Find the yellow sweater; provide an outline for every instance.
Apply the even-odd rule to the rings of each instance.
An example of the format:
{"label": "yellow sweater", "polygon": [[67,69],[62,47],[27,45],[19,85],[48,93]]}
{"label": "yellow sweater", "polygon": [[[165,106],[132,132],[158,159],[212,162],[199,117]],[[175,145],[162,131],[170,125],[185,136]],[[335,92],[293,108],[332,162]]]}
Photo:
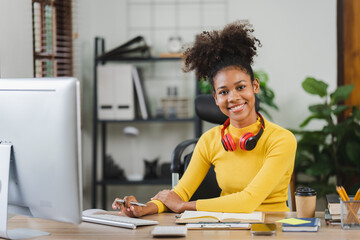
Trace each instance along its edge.
{"label": "yellow sweater", "polygon": [[[216,198],[200,200],[196,200],[196,210],[201,211],[236,212],[271,211],[290,211],[286,204],[288,187],[293,170],[297,142],[293,134],[289,131],[265,119],[265,129],[255,148],[251,151],[243,151],[238,146],[235,152],[226,152],[223,147],[221,141],[221,130],[222,126],[217,126],[209,130],[202,135],[197,143],[190,163],[185,173],[174,190],[184,201],[188,201],[196,190],[206,175],[211,165],[214,165],[217,181],[222,191],[220,196]],[[239,129],[230,124],[227,130],[232,136],[237,145],[240,137],[246,132],[251,132],[255,134],[259,131],[261,124],[259,118],[257,122],[244,128]],[[166,210],[166,206],[159,201],[155,200],[154,202],[158,207],[158,212],[162,212]]]}

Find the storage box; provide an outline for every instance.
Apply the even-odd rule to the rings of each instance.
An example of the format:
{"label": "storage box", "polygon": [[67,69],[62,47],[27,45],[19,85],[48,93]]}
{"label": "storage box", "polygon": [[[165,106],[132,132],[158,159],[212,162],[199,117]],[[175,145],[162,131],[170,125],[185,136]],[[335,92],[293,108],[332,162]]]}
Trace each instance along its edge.
{"label": "storage box", "polygon": [[189,99],[187,98],[173,97],[169,97],[161,99],[161,105],[164,111],[164,114],[165,118],[188,118],[189,116]]}
{"label": "storage box", "polygon": [[360,201],[357,201],[353,200],[353,197],[350,197],[350,201],[344,201],[340,200],[341,214],[341,223],[342,229],[355,229],[359,230],[360,228],[360,217],[359,219],[360,210],[359,212],[360,206]]}

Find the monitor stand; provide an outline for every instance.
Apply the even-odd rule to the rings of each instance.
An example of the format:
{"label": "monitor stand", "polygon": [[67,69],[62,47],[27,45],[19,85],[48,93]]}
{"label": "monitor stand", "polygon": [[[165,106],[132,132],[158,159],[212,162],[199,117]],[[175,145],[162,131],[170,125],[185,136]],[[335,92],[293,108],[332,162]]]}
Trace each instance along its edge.
{"label": "monitor stand", "polygon": [[0,140],[0,237],[8,239],[19,239],[36,237],[50,235],[50,233],[36,230],[22,228],[7,230],[8,208],[8,195],[10,164],[13,154],[12,145],[7,143],[2,143]]}

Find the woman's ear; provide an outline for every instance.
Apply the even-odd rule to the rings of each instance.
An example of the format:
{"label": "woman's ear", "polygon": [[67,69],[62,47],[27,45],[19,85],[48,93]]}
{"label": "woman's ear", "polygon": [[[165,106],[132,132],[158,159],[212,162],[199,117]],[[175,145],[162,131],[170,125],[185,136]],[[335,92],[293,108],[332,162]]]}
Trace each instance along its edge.
{"label": "woman's ear", "polygon": [[216,105],[219,105],[217,101],[217,97],[215,91],[213,91],[213,96],[215,100]]}
{"label": "woman's ear", "polygon": [[258,79],[256,78],[255,78],[252,84],[253,88],[255,94],[258,94],[260,90],[260,84]]}

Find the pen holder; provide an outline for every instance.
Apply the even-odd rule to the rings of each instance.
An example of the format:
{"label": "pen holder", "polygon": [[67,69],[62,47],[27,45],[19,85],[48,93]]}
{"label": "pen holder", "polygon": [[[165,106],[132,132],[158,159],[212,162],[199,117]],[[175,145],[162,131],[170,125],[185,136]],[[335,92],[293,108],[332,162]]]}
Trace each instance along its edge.
{"label": "pen holder", "polygon": [[344,201],[340,199],[341,215],[341,223],[342,229],[360,229],[360,217],[359,219],[360,210],[359,212],[360,206],[360,201],[356,201],[351,198],[351,196],[349,201]]}

